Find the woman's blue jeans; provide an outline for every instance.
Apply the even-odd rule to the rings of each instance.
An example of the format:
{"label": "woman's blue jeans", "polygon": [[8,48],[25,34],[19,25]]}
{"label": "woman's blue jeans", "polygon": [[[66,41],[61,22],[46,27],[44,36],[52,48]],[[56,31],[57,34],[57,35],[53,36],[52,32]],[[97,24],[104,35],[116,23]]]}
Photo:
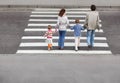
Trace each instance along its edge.
{"label": "woman's blue jeans", "polygon": [[87,44],[93,47],[94,45],[94,40],[95,34],[95,30],[87,30]]}
{"label": "woman's blue jeans", "polygon": [[60,48],[64,48],[64,43],[66,32],[67,31],[59,31],[59,36],[58,45]]}

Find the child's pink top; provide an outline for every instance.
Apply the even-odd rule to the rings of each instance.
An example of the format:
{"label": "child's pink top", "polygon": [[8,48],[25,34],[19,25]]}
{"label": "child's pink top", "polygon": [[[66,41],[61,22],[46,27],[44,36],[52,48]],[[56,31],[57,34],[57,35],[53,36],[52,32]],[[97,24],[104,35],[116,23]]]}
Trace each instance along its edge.
{"label": "child's pink top", "polygon": [[48,30],[45,34],[46,37],[48,38],[52,38],[53,32],[52,30]]}

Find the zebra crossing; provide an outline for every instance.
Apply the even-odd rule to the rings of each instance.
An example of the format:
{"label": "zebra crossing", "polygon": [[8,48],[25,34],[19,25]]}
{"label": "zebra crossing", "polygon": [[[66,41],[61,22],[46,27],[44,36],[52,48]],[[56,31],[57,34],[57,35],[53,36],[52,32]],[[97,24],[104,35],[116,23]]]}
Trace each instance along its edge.
{"label": "zebra crossing", "polygon": [[[47,30],[47,26],[50,25],[53,27],[53,31],[55,28],[54,28],[57,22],[57,16],[59,12],[60,9],[58,8],[37,8],[33,11],[31,12],[30,19],[28,20],[29,22],[27,27],[25,28],[23,37],[21,38],[21,42],[18,49],[16,53],[28,53],[26,54],[33,53],[39,53],[46,54],[50,53],[55,54],[88,54],[112,54],[110,50],[109,45],[108,45],[106,37],[105,37],[103,29],[94,31],[96,32],[94,47],[95,48],[89,49],[88,49],[86,41],[86,32],[87,30],[82,31],[82,36],[80,42],[80,49],[76,52],[74,49],[74,38],[73,31],[68,28],[67,31],[65,39],[65,45],[64,50],[59,50],[57,46],[58,46],[58,42],[57,44],[58,38],[58,32],[54,34],[53,35],[53,50],[49,51],[47,49],[47,43],[45,43],[45,39],[43,36]],[[66,11],[66,13],[70,22],[70,26],[71,26],[75,25],[74,20],[77,18],[81,19],[80,20],[80,24],[83,25],[85,21],[86,13],[91,10],[88,8],[67,8]],[[101,20],[100,21],[99,20],[101,28],[102,27]]]}

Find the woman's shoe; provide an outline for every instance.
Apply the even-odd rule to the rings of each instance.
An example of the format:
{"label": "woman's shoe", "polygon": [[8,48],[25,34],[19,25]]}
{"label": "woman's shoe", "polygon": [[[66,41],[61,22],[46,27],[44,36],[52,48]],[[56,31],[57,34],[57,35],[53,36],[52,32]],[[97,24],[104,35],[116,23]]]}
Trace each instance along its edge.
{"label": "woman's shoe", "polygon": [[59,51],[61,48],[62,47],[58,47]]}
{"label": "woman's shoe", "polygon": [[61,48],[62,51],[64,48]]}

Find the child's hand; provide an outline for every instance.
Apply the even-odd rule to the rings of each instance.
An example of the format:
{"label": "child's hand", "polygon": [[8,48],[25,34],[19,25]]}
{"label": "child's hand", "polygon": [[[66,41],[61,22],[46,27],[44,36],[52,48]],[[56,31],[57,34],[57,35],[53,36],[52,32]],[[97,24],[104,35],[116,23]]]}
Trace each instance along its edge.
{"label": "child's hand", "polygon": [[42,36],[45,37],[46,37],[46,35]]}
{"label": "child's hand", "polygon": [[56,27],[55,32],[57,32],[58,31]]}

